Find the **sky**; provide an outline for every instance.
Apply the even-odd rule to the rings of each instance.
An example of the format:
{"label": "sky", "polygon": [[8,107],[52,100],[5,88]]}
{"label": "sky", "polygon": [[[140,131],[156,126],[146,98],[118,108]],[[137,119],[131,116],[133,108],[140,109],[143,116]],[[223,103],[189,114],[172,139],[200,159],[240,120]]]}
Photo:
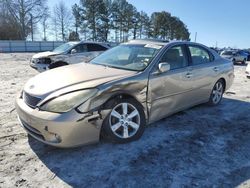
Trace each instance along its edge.
{"label": "sky", "polygon": [[[132,4],[136,7],[138,11],[142,10],[146,12],[150,15],[152,12],[161,11],[166,11],[170,13],[174,16],[179,17],[187,26],[191,35],[190,34],[191,41],[195,41],[195,34],[197,31],[197,42],[213,47],[217,46],[220,47],[228,47],[228,46],[236,48],[250,48],[250,0],[126,0]],[[62,0],[70,7],[75,3],[79,3],[79,0]],[[49,4],[52,8],[59,0],[49,0]]]}

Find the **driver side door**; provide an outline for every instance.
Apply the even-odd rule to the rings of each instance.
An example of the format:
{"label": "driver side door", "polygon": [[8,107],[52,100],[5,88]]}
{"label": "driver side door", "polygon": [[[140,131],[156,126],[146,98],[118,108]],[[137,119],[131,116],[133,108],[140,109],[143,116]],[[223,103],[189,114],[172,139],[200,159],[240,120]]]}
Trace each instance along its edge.
{"label": "driver side door", "polygon": [[[174,113],[183,109],[189,106],[192,102],[192,87],[191,74],[189,71],[189,65],[186,47],[185,45],[176,45],[166,50],[166,51],[162,56],[160,60],[153,71],[149,76],[148,91],[149,120],[151,122],[153,122],[163,118],[170,114]],[[159,63],[170,63],[170,71],[160,73],[158,70]]]}

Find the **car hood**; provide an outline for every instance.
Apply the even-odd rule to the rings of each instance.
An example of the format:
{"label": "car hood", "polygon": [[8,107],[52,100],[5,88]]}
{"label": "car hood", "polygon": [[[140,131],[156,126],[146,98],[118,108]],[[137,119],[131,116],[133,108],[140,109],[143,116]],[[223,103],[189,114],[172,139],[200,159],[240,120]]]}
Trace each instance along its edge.
{"label": "car hood", "polygon": [[56,91],[61,90],[65,92],[73,91],[74,90],[92,88],[107,82],[136,74],[137,72],[118,69],[106,67],[99,65],[90,64],[82,63],[71,65],[61,67],[54,69],[41,73],[36,76],[32,78],[26,83],[24,87],[24,91],[32,95],[44,97]]}
{"label": "car hood", "polygon": [[46,51],[48,52],[43,52],[35,54],[35,55],[32,57],[36,59],[39,58],[47,57],[60,54],[61,53],[52,52],[50,51]]}

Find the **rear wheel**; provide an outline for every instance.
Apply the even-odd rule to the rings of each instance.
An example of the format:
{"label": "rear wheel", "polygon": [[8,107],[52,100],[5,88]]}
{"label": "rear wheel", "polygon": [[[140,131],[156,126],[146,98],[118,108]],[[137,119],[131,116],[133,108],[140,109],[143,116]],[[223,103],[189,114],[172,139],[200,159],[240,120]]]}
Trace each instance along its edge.
{"label": "rear wheel", "polygon": [[233,64],[236,64],[236,60],[234,59],[232,60]]}
{"label": "rear wheel", "polygon": [[243,66],[244,65],[246,64],[246,60],[245,58],[242,62]]}
{"label": "rear wheel", "polygon": [[110,113],[108,114],[103,123],[105,134],[109,139],[115,142],[120,143],[125,143],[133,141],[139,139],[142,135],[144,131],[146,122],[145,117],[142,106],[135,100],[133,99],[120,99],[114,103],[111,108],[112,109]]}
{"label": "rear wheel", "polygon": [[209,104],[213,106],[217,105],[221,102],[225,88],[225,84],[223,80],[219,79],[221,80],[218,80],[214,86],[210,96],[209,103]]}

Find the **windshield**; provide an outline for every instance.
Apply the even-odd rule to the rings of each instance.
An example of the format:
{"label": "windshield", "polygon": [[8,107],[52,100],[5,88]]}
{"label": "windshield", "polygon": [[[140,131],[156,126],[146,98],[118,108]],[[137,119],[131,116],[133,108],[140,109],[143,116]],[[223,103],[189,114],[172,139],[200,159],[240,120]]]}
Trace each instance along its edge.
{"label": "windshield", "polygon": [[76,44],[72,42],[68,42],[70,43],[66,43],[61,45],[53,50],[53,52],[61,53],[67,51],[68,50]]}
{"label": "windshield", "polygon": [[233,52],[231,51],[225,51],[221,54],[224,55],[233,55]]}
{"label": "windshield", "polygon": [[141,71],[145,69],[150,63],[153,58],[159,51],[162,47],[163,46],[157,45],[151,45],[147,44],[142,45],[128,44],[123,44],[125,45],[120,45],[109,50],[105,52],[91,61],[90,63],[95,64],[107,66],[109,67],[122,69],[136,71]]}

